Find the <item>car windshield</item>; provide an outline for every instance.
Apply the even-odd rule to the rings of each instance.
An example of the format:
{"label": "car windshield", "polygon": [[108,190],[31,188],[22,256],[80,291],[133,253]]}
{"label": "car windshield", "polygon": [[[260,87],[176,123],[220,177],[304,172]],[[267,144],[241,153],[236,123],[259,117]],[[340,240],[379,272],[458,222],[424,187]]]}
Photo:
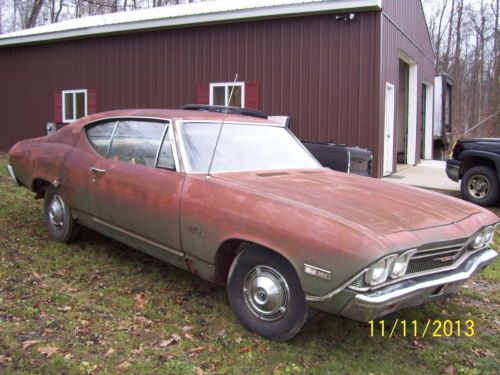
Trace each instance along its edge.
{"label": "car windshield", "polygon": [[[320,168],[320,165],[291,134],[286,128],[275,126],[248,124],[225,123],[223,127],[215,155],[211,171],[216,172],[283,169],[299,169]],[[188,122],[181,125],[183,142],[184,157],[187,170],[191,172],[208,172],[210,162],[214,149],[221,123],[206,123]]]}

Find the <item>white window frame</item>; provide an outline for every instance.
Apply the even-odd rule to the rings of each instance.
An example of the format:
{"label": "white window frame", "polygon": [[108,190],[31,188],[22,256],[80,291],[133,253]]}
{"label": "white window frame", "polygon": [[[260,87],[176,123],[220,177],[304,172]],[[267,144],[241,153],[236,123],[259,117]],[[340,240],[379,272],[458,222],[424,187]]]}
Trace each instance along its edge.
{"label": "white window frame", "polygon": [[216,83],[210,83],[209,86],[209,104],[214,106],[213,101],[213,89],[216,87],[225,87],[225,106],[228,106],[229,102],[230,88],[232,86],[239,86],[241,89],[241,108],[245,108],[245,82],[220,82]]}
{"label": "white window frame", "polygon": [[[88,106],[88,98],[87,89],[77,89],[75,90],[63,90],[62,93],[62,114],[63,122],[66,123],[72,122],[76,120],[76,94],[79,93],[83,93],[84,95],[84,116],[87,116]],[[66,116],[65,105],[65,95],[67,94],[72,94],[73,102],[73,118],[69,118]]]}

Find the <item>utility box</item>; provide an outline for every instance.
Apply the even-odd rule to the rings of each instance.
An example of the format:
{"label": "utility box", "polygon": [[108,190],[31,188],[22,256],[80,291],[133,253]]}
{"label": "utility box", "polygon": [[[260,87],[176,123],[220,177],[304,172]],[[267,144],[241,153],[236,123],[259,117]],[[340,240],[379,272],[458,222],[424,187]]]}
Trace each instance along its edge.
{"label": "utility box", "polygon": [[50,122],[46,124],[47,135],[49,135],[57,131],[57,127],[55,123],[54,122]]}
{"label": "utility box", "polygon": [[444,160],[446,152],[449,148],[452,141],[452,91],[453,83],[451,78],[446,74],[436,75],[434,85],[435,89],[434,100],[434,116],[433,139],[434,159]]}

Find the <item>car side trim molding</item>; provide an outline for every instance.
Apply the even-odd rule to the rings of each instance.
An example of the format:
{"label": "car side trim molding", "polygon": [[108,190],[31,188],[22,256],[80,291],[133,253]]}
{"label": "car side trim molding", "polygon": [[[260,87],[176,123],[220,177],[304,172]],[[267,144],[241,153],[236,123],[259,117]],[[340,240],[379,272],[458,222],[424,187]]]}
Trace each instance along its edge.
{"label": "car side trim molding", "polygon": [[117,231],[141,241],[166,251],[170,253],[180,257],[184,257],[184,253],[180,251],[166,246],[142,236],[134,233],[122,228],[100,219],[92,216],[92,220],[97,223],[107,227],[113,230]]}

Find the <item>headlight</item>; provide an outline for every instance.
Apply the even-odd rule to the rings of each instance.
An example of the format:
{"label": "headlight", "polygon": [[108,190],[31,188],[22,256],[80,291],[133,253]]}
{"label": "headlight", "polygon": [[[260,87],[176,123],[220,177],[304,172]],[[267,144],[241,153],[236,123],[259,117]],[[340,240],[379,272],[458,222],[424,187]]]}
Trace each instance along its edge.
{"label": "headlight", "polygon": [[485,236],[483,232],[479,232],[475,237],[472,244],[474,249],[477,249],[483,247],[485,243]]}
{"label": "headlight", "polygon": [[410,258],[418,251],[415,249],[413,249],[402,254],[396,258],[392,265],[390,276],[392,278],[396,278],[404,275],[407,269]]}
{"label": "headlight", "polygon": [[487,245],[493,240],[494,232],[495,232],[494,227],[489,227],[485,229],[483,233],[484,233],[484,244]]}
{"label": "headlight", "polygon": [[389,270],[397,255],[391,255],[380,260],[373,265],[368,270],[365,275],[365,282],[370,285],[374,286],[382,283],[386,281],[389,274]]}

